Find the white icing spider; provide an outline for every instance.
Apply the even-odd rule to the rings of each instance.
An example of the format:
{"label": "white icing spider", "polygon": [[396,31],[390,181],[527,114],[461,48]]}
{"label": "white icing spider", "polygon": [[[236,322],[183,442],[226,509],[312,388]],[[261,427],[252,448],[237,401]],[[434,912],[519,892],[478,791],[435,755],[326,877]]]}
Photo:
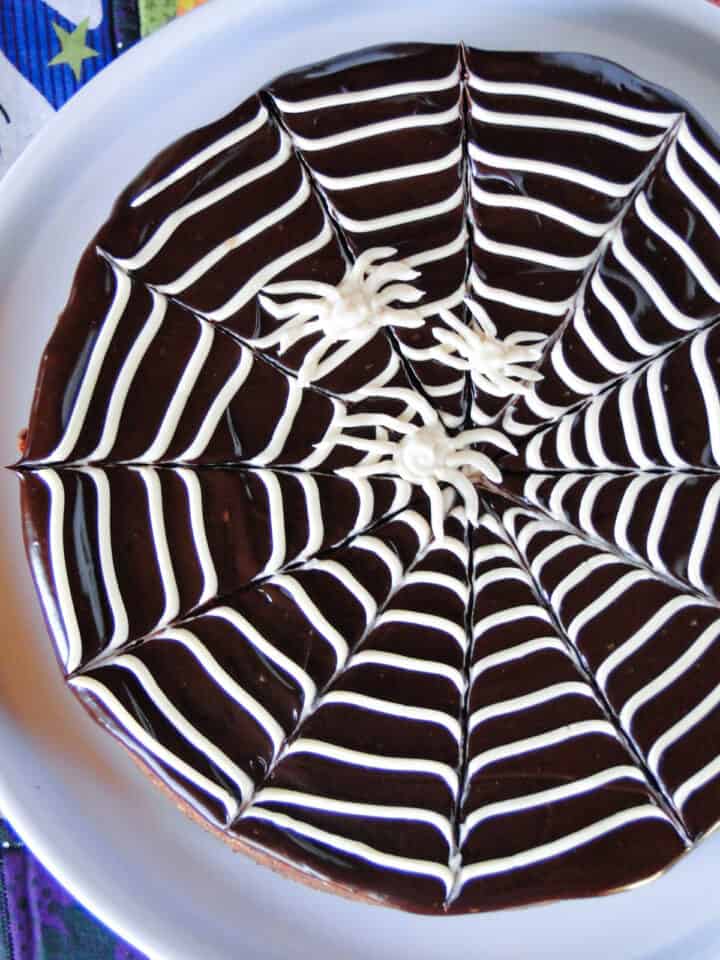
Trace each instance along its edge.
{"label": "white icing spider", "polygon": [[[419,273],[402,260],[387,260],[398,252],[393,247],[377,247],[362,253],[337,287],[317,281],[287,281],[268,285],[259,297],[261,306],[276,319],[286,321],[274,333],[253,342],[258,347],[277,345],[280,356],[300,340],[317,333],[322,335],[318,342],[309,350],[298,373],[299,382],[306,383],[320,379],[370,341],[380,327],[416,328],[424,323],[422,316],[416,309],[390,307],[393,301],[408,304],[416,303],[424,293],[408,282],[418,277]],[[283,295],[300,294],[299,298],[283,302],[274,301],[266,294]],[[340,340],[348,344],[327,357],[328,350]]]}
{"label": "white icing spider", "polygon": [[467,324],[463,323],[449,310],[440,310],[439,315],[450,329],[435,328],[433,332],[443,351],[442,361],[455,369],[470,372],[473,382],[480,390],[497,397],[508,397],[518,393],[527,393],[531,384],[542,379],[542,374],[525,364],[538,362],[542,356],[542,350],[539,344],[548,338],[543,334],[526,331],[519,331],[511,334],[503,340],[497,337],[497,328],[481,305],[468,297],[465,302],[476,322]]}
{"label": "white icing spider", "polygon": [[[486,443],[491,444],[509,453],[517,453],[513,443],[500,431],[489,428],[471,429],[452,436],[446,432],[437,412],[422,396],[409,389],[378,388],[361,392],[368,397],[383,397],[404,402],[410,410],[419,416],[421,424],[382,414],[348,414],[338,418],[323,445],[345,445],[368,454],[363,463],[336,471],[340,476],[363,477],[380,474],[398,477],[421,487],[428,497],[431,509],[431,523],[435,537],[443,537],[447,504],[443,496],[441,485],[453,487],[463,500],[469,520],[473,523],[478,522],[479,500],[471,476],[479,473],[492,482],[499,483],[503,477],[496,464],[485,454],[473,448],[473,444]],[[362,428],[375,427],[378,435],[374,440],[342,432],[343,428]]]}

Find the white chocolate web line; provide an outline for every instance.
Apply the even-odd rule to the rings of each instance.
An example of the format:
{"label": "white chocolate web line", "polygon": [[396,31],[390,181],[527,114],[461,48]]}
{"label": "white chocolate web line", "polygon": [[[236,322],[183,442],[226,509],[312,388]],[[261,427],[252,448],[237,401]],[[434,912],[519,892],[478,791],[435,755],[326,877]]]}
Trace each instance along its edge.
{"label": "white chocolate web line", "polygon": [[[269,109],[279,127],[294,142],[296,154],[310,182],[315,185],[317,195],[350,265],[355,262],[345,230],[348,225],[335,208],[326,192],[329,179],[316,172],[305,154],[303,146],[287,127],[278,108],[282,104],[269,94],[266,101]],[[416,350],[400,343],[392,324],[388,322],[381,327],[389,340],[410,383],[432,404],[434,389],[423,383],[413,361],[420,359],[435,359],[442,356],[442,352],[434,347],[427,350]],[[468,265],[464,282],[456,293],[440,302],[419,306],[413,313],[422,320],[434,316],[442,316],[441,311],[450,310],[462,305],[466,296],[470,257],[470,240],[466,222],[458,239],[445,246],[449,249],[460,245],[465,251]],[[445,248],[425,251],[402,260],[402,265],[411,271],[423,264],[439,257],[445,252]],[[383,171],[368,178],[364,177],[358,178],[362,181],[382,182],[385,178],[394,180],[398,175],[402,178],[427,171],[409,167]],[[463,149],[461,153],[462,165],[461,185],[462,201],[467,208],[467,155]],[[462,397],[462,404],[465,408],[469,379],[464,373],[459,387]],[[459,429],[467,420],[467,409],[460,416],[447,425]],[[416,325],[411,318],[404,322],[401,316],[399,327],[412,327]],[[386,257],[392,258],[394,254],[393,248],[383,248]],[[425,165],[429,169],[437,169],[443,162]],[[412,222],[412,216],[408,214],[406,218]],[[364,258],[369,251],[357,258]],[[448,80],[453,81],[454,73]],[[288,104],[282,103],[283,110]],[[292,106],[293,113],[298,108]],[[456,382],[454,389],[459,390]],[[461,114],[463,106],[458,108]]]}
{"label": "white chocolate web line", "polygon": [[[672,148],[680,134],[685,118],[681,116],[676,118],[669,130],[662,136],[658,151],[652,155],[651,159],[640,177],[632,187],[620,210],[598,243],[584,268],[581,281],[576,293],[565,303],[564,317],[545,347],[543,354],[552,356],[561,346],[563,333],[576,318],[584,315],[586,291],[595,278],[597,269],[608,247],[613,247],[616,236],[626,216],[633,206],[668,151]],[[517,396],[509,401],[504,412],[503,425],[511,434],[524,433],[525,431],[515,426],[513,415],[513,406],[517,401]],[[528,394],[532,397],[532,384]]]}
{"label": "white chocolate web line", "polygon": [[[668,159],[668,169],[674,164],[671,171],[675,170],[674,179],[682,181],[682,188],[695,204],[701,210],[708,221],[715,224],[716,227],[720,221],[714,219],[717,213],[709,199],[702,196],[698,196],[696,188],[682,167],[679,161],[676,164],[677,156],[677,143],[680,142],[684,149],[692,155],[699,156],[698,151],[704,149],[695,141],[693,141],[692,136],[688,131],[687,126],[681,126],[679,134],[677,124],[671,133],[662,135],[657,135],[661,138],[654,138],[658,142],[654,144],[656,146],[662,142],[664,148],[668,146],[669,138],[676,137],[672,142],[670,148],[666,155]],[[573,662],[581,668],[587,676],[588,680],[596,691],[600,691],[599,695],[604,705],[609,718],[608,723],[612,723],[614,727],[620,729],[618,713],[609,703],[602,699],[603,695],[599,685],[595,682],[596,680],[592,673],[576,654],[567,635],[567,631],[564,631],[560,624],[552,605],[547,598],[545,598],[540,588],[536,577],[532,577],[532,584],[539,606],[547,612],[547,616],[551,619],[558,636],[566,646],[568,653],[572,651],[574,657]],[[673,586],[677,588],[678,584],[669,572],[666,565],[658,562],[657,558],[659,555],[658,548],[653,555],[646,558],[639,556],[636,550],[631,549],[629,544],[620,537],[617,543],[611,543],[612,552],[613,556],[620,558],[627,558],[628,562],[634,564],[637,568],[642,563],[644,572],[663,582],[672,582]],[[706,517],[703,511],[704,521],[698,525],[697,541],[701,544],[695,551],[697,555],[694,560],[691,573],[689,575],[691,581],[690,585],[682,583],[681,587],[686,593],[695,595],[700,593],[707,599],[707,594],[704,589],[704,585],[699,573],[704,552],[707,548],[707,540],[708,534],[707,530],[708,522],[707,516],[711,516],[712,510],[709,506]],[[662,793],[657,784],[655,775],[652,770],[648,771],[648,764],[638,757],[636,770],[643,770],[643,776],[648,783],[652,786],[661,800],[663,809],[670,817],[675,825],[686,835],[677,814],[677,808],[683,805],[679,803],[678,796],[675,795],[669,797]],[[453,817],[452,825],[456,832],[454,838],[454,845],[450,852],[450,857],[447,868],[454,877],[459,876],[458,870],[463,869],[457,859],[457,849],[462,836],[459,832],[461,826],[459,821],[459,817],[456,812],[454,819]],[[602,240],[596,249],[595,258],[588,263],[581,288],[582,296],[586,294],[588,287],[592,285],[591,275],[593,279],[598,276],[597,272],[593,272],[595,268],[595,264],[602,254],[604,249]],[[690,794],[689,791],[695,787],[698,783],[708,782],[702,780],[702,776],[706,776],[710,778],[716,774],[717,760],[709,763],[704,770],[698,771],[698,775],[702,775],[699,780],[685,784],[680,788],[685,791],[679,795],[680,799],[686,800]],[[638,199],[641,195],[642,189],[646,181],[652,174],[655,168],[651,165],[646,171],[644,175],[645,179],[638,182],[630,193],[630,198],[625,202],[625,206],[618,220],[623,217],[633,203],[637,203]],[[648,360],[640,360],[642,368],[638,367],[637,370],[638,374],[642,373],[655,362],[659,362],[672,353],[681,345],[680,337],[677,340],[661,350],[658,357],[652,357]],[[312,552],[310,545],[311,538],[309,538],[308,555],[301,560],[295,559],[290,562],[290,566],[281,566],[273,569],[264,575],[262,579],[269,578],[272,574],[285,573],[292,575],[292,571],[296,569],[296,565],[302,565],[312,562],[311,556]],[[403,355],[402,349],[398,345],[392,333],[390,333],[390,339],[393,344],[404,367],[410,378],[413,385],[420,392],[424,391],[413,371],[412,366]],[[592,544],[594,546],[598,545],[598,539],[591,536],[591,531],[580,522],[576,524],[570,521],[566,527],[566,532],[576,530],[578,535],[583,542]],[[659,235],[663,234],[663,226],[658,224],[653,218],[653,211],[645,207],[641,202],[637,212],[642,215],[644,212],[644,221],[646,225],[653,232]],[[662,116],[652,112],[641,111],[646,115],[642,122],[649,122],[648,117],[652,119],[656,127],[666,125],[676,124],[679,122],[675,114]],[[523,87],[522,91],[518,89],[513,92],[519,96],[555,96],[562,101],[563,98],[557,90],[553,92],[552,88],[543,87],[530,91]],[[460,735],[464,749],[467,747],[470,719],[468,715],[467,703],[464,709],[460,726]],[[166,580],[168,598],[165,607],[164,613],[168,615],[167,624],[176,624],[178,618],[171,615],[173,605],[170,601],[172,598],[172,586],[169,576]],[[700,341],[700,337],[705,336],[706,332],[702,331],[698,334],[694,328],[678,326],[678,329],[684,329],[689,332],[682,333],[682,342],[691,342],[695,343],[700,342],[704,343],[706,341]],[[428,763],[426,769],[435,771],[435,774],[449,783],[456,782],[458,775],[458,771],[449,769],[443,770],[432,768]],[[469,684],[470,662],[469,658],[471,645],[468,640],[468,652],[465,658],[464,665],[460,682],[465,684],[466,694],[469,690]],[[688,722],[694,722],[699,719],[702,720],[703,712],[711,709],[714,702],[711,698],[704,702],[698,705],[697,711],[693,713]],[[327,207],[326,209],[329,220],[325,225],[328,231],[335,229],[342,241],[343,235],[343,227],[341,223],[332,219],[332,214]],[[474,577],[470,577],[471,587],[470,598],[467,609],[466,638],[470,637],[469,631],[472,614],[472,599],[475,588],[474,581]],[[679,727],[677,724],[670,730],[666,731],[667,737],[665,742],[670,742],[673,737],[678,737],[685,734],[688,731],[681,721]],[[148,340],[152,335],[156,323],[158,319],[158,314],[150,315],[144,328],[145,334],[145,340]],[[353,532],[352,537],[345,543],[351,543],[355,539],[365,536],[381,521],[379,519],[374,526],[360,529]],[[590,475],[596,477],[600,475],[598,471],[601,469],[599,464],[592,463],[584,467],[575,468],[579,471],[584,470]],[[129,647],[125,647],[121,641],[117,643],[113,642],[113,653],[110,659],[122,651],[121,656],[135,648]],[[332,558],[340,547],[337,547],[316,557],[320,562],[328,561],[332,561]],[[317,465],[311,465],[304,468],[306,476],[312,477],[312,475],[322,473],[322,467]],[[703,400],[705,401],[708,411],[712,407],[708,402],[708,396],[712,402],[712,393],[706,379],[706,386],[703,392]],[[584,223],[574,222],[577,229],[581,232],[590,230],[592,235],[593,225],[588,221]],[[711,642],[712,638],[706,638],[700,645],[694,648],[693,657],[696,653],[698,658],[702,656],[705,649],[703,644]],[[531,798],[519,799],[513,802],[517,808],[521,807],[523,802],[528,806],[531,806],[533,802],[540,801],[539,796],[533,801]],[[104,475],[104,471],[98,468],[87,467],[88,471],[96,471],[93,475],[100,486],[103,484],[99,477]],[[366,815],[370,817],[374,814],[370,809],[362,811],[358,809],[353,812],[348,810],[344,811],[349,815]],[[439,668],[444,665],[436,665],[435,669],[438,675],[448,676],[457,680],[456,673],[445,671],[445,673]],[[213,592],[211,588],[212,578],[210,574],[208,574],[207,596],[203,595],[205,599],[212,603],[211,595]],[[109,582],[113,579],[108,564],[108,557],[106,553],[104,559],[104,563],[107,570],[107,575],[104,567],[103,572]],[[139,345],[136,352],[132,357],[128,356],[128,363],[132,366],[131,360],[134,363],[143,348],[144,340]],[[603,476],[613,470],[617,471],[626,469],[621,466],[614,467],[611,465],[603,465]],[[466,779],[469,766],[468,758],[466,754],[464,765],[460,771],[461,775],[461,779]],[[555,849],[552,851],[548,850],[543,852],[543,857],[562,856],[562,850]],[[244,781],[243,782],[246,792],[249,796],[254,795],[255,785],[251,785]],[[615,821],[613,819],[612,824],[607,824],[608,829],[622,828],[625,822]],[[519,861],[517,863],[503,866],[502,869],[522,869],[523,864]],[[573,314],[568,312],[561,330],[565,330],[572,320]],[[399,589],[408,582],[408,575],[405,575],[396,585],[396,590]],[[582,406],[583,409],[588,408],[593,401],[587,401],[582,399],[578,401],[578,406]],[[662,150],[655,155],[654,162],[656,165],[660,163],[663,155]],[[623,118],[630,120],[639,119],[629,114],[634,112],[629,108],[624,112],[628,115]],[[475,818],[477,822],[481,822],[486,813],[489,817],[488,810],[479,812],[479,816]],[[297,821],[293,821],[293,823],[286,824],[288,830],[299,829]],[[577,789],[581,792],[585,788],[591,789],[595,783],[593,780],[593,784],[578,785]],[[623,117],[623,110],[616,104],[611,106],[617,108],[614,115]],[[277,366],[273,358],[262,353],[263,359]],[[117,612],[118,621],[121,621],[122,617],[120,607],[116,604],[116,608],[113,612]],[[696,274],[701,273],[696,262],[692,261],[692,267]],[[513,545],[512,549],[516,555],[516,559],[521,560],[517,546]],[[313,384],[307,385],[303,384],[302,389],[306,389],[313,390],[317,389]],[[325,843],[330,842],[326,834],[325,838],[317,837],[318,842]],[[393,665],[389,660],[386,662],[389,667],[401,668],[397,661]],[[607,130],[603,131],[595,130],[594,135],[601,136],[607,134]],[[552,342],[553,345],[558,343],[562,335],[561,331]],[[346,751],[344,762],[351,762],[352,758],[347,755],[352,751]],[[494,869],[498,869],[498,863],[493,866],[484,868],[490,873]],[[274,718],[269,719],[265,716],[265,721],[268,727],[272,727],[272,721]],[[287,144],[283,141],[281,141],[280,153],[287,148]],[[645,464],[640,464],[641,468],[645,468],[648,475],[652,470]],[[388,769],[392,768],[391,758],[384,758],[388,766]],[[521,709],[528,704],[514,704],[513,708]],[[550,691],[553,696],[557,693],[559,696],[568,691]],[[312,181],[313,188],[322,196],[322,191],[318,191],[316,182]],[[486,196],[482,200],[490,205],[493,201]],[[672,498],[669,493],[665,498],[668,502],[669,506],[672,502]],[[577,843],[584,842],[588,839],[587,837],[581,838],[577,837]],[[258,354],[262,352],[257,348],[257,345],[251,345],[253,353],[257,349]],[[289,373],[282,367],[278,367],[292,379],[293,375]],[[699,355],[699,351],[696,350],[696,354],[693,360],[694,364],[698,359]],[[489,298],[492,301],[492,296],[496,295],[497,291],[490,291]],[[107,437],[104,436],[103,441],[99,446],[107,445]],[[556,498],[556,506],[562,503],[562,497]],[[486,239],[480,238],[480,244],[487,246]],[[610,394],[613,389],[612,385],[607,387],[606,393]],[[318,749],[317,744],[308,746],[308,750],[312,749]],[[469,536],[470,529],[473,524],[469,524],[465,532]],[[423,394],[426,400],[429,395],[431,402],[433,397],[425,392]],[[705,277],[706,284],[709,285],[712,278]],[[523,565],[529,569],[531,565],[522,560]],[[294,739],[288,749],[292,751],[292,745],[298,743]],[[147,637],[139,639],[138,645],[141,646],[143,640],[147,639]],[[391,869],[397,868],[401,869],[403,868],[396,863]],[[322,186],[322,181],[319,176],[316,181]],[[356,702],[357,709],[361,709],[362,705]],[[681,472],[676,471],[675,476],[682,476]],[[657,529],[654,533],[656,541],[658,538]],[[635,432],[639,432],[636,423],[634,427]],[[621,372],[619,376],[625,376],[627,372]],[[684,668],[684,664],[680,664],[677,669]],[[478,876],[482,875],[482,869],[477,872]],[[127,278],[126,272],[122,271],[123,277]],[[358,855],[362,857],[362,852],[355,851]],[[129,376],[131,371],[128,366],[127,372]],[[412,171],[408,171],[406,175],[412,175]],[[174,296],[171,291],[165,291],[172,296]],[[536,426],[534,424],[530,429],[535,430]],[[95,666],[101,661],[97,661],[92,665]],[[646,138],[650,142],[654,137]],[[350,188],[351,184],[346,184],[346,188]],[[541,424],[537,426],[538,430],[543,426]],[[550,802],[552,798],[547,797],[546,800]],[[647,811],[642,814],[638,813],[638,816],[645,815]],[[278,157],[276,162],[280,162],[281,157]],[[162,183],[155,186],[162,188]],[[154,297],[154,301],[157,305],[158,300]],[[64,472],[64,465],[59,471]],[[638,148],[643,144],[636,143]],[[207,323],[207,328],[211,330],[210,325]],[[267,472],[272,475],[273,469]],[[404,668],[410,669],[406,663]],[[334,188],[337,189],[337,184],[333,184]],[[59,550],[62,551],[62,545],[60,544]],[[577,127],[575,132],[581,132]],[[708,421],[712,423],[709,414]],[[76,675],[81,678],[81,672]],[[459,791],[459,796],[462,796],[462,791]],[[516,255],[521,251],[515,250]],[[523,122],[527,122],[527,118],[524,118]],[[528,493],[528,500],[532,498]],[[705,547],[701,548],[703,543],[705,543]],[[431,544],[425,549],[430,549]],[[158,627],[158,629],[164,629],[164,627]],[[380,764],[380,758],[376,761]],[[453,895],[457,891],[453,889]],[[644,145],[650,146],[649,142]],[[537,517],[540,514],[533,514]],[[648,538],[652,539],[649,533]],[[207,568],[207,561],[204,566]],[[507,704],[506,708],[511,709]],[[613,111],[609,111],[612,116]],[[713,161],[716,165],[718,161]],[[469,244],[469,240],[464,242]],[[474,571],[474,567],[469,568]],[[416,174],[420,171],[414,171]],[[668,679],[667,676],[663,682]],[[354,758],[356,762],[358,758]],[[427,816],[424,820],[428,820]],[[615,237],[618,237],[616,232]],[[216,599],[219,599],[216,594]],[[87,669],[87,666],[82,669]],[[495,90],[496,93],[500,91]],[[567,102],[572,102],[572,98],[571,100]],[[688,469],[688,476],[690,474]],[[302,151],[297,152],[302,153]]]}
{"label": "white chocolate web line", "polygon": [[[692,840],[672,799],[642,756],[636,745],[623,728],[616,712],[608,700],[607,695],[598,682],[596,677],[575,646],[560,622],[552,605],[547,600],[533,570],[532,565],[528,565],[518,545],[518,537],[515,531],[513,514],[523,512],[518,509],[507,511],[505,517],[499,517],[495,511],[490,508],[488,514],[512,549],[515,560],[525,571],[537,602],[546,612],[555,633],[565,645],[566,651],[603,711],[608,721],[627,750],[637,768],[642,772],[644,778],[660,808],[671,821],[688,845]],[[506,521],[509,514],[510,522]]]}

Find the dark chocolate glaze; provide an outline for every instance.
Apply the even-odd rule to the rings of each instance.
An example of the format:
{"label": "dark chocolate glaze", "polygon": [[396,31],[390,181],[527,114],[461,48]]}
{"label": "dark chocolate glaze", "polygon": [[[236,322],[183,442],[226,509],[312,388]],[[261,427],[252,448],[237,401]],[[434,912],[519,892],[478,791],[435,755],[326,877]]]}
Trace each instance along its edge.
{"label": "dark chocolate glaze", "polygon": [[[661,873],[720,821],[719,557],[720,449],[720,153],[717,137],[679,98],[613,64],[582,55],[486,52],[456,45],[396,44],[352,53],[284,75],[228,115],[169,146],[128,186],[80,263],[69,299],[43,356],[20,469],[25,543],[45,614],[69,682],[85,706],[185,804],[238,845],[352,895],[418,912],[448,915],[621,890]],[[390,322],[360,340],[330,343],[342,361],[308,383],[302,363],[327,334],[322,323],[287,349],[272,339],[283,322],[258,294],[277,281],[340,285],[360,254],[381,246],[414,264],[423,324],[412,329]],[[499,486],[475,476],[480,511],[450,489],[442,538],[425,489],[400,479],[337,473],[359,463],[391,417],[420,427],[424,415],[404,404],[414,391],[430,400],[449,434],[489,424],[514,439],[515,455],[482,446],[503,468]],[[536,381],[494,393],[436,348],[448,316],[472,325],[466,294],[484,311],[499,341],[521,332],[541,334]],[[295,294],[275,292],[276,310]]]}

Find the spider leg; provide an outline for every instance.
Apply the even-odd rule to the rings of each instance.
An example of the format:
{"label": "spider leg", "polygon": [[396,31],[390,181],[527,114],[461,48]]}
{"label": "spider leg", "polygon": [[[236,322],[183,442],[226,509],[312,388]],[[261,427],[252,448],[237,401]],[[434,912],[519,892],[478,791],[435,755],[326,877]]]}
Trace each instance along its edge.
{"label": "spider leg", "polygon": [[457,435],[454,440],[454,445],[455,449],[458,453],[462,452],[462,448],[479,443],[489,443],[511,454],[516,454],[517,450],[512,442],[507,436],[496,429],[482,427],[464,431]]}
{"label": "spider leg", "polygon": [[327,375],[338,366],[367,344],[375,335],[375,331],[372,331],[365,336],[345,342],[343,345],[325,357],[319,362],[315,380],[320,380]]}
{"label": "spider leg", "polygon": [[409,281],[418,277],[420,273],[412,268],[404,261],[400,260],[383,264],[371,270],[366,279],[366,285],[373,294],[376,294],[384,284],[394,280]]}
{"label": "spider leg", "polygon": [[351,273],[352,277],[363,277],[372,267],[377,261],[389,258],[394,256],[398,253],[395,247],[376,247],[368,249],[358,256],[352,268]]}
{"label": "spider leg", "polygon": [[[438,477],[454,487],[462,498],[468,518],[471,523],[476,523],[478,518],[479,510],[479,500],[477,492],[474,486],[467,476],[458,470],[450,469],[444,469],[438,472]],[[489,461],[497,472],[499,474],[497,468]]]}
{"label": "spider leg", "polygon": [[[457,318],[450,310],[444,309],[439,311],[439,317],[453,330],[458,334],[461,340],[463,340],[468,329],[467,325]],[[436,336],[438,331],[433,331]]]}
{"label": "spider leg", "polygon": [[291,294],[308,294],[333,300],[337,300],[339,296],[336,287],[326,283],[318,281],[285,281],[268,285],[264,287],[262,292],[268,294],[290,295]]}
{"label": "spider leg", "polygon": [[399,301],[403,303],[415,303],[423,297],[425,292],[412,285],[400,283],[393,283],[374,295],[373,302],[381,306],[386,306],[393,301]]}
{"label": "spider leg", "polygon": [[487,334],[493,337],[497,337],[497,330],[496,326],[490,317],[486,309],[478,302],[469,297],[465,297],[464,303],[478,323],[482,330]]}
{"label": "spider leg", "polygon": [[515,377],[522,380],[536,382],[544,379],[544,375],[533,369],[513,364],[506,367],[506,374],[510,377]]}
{"label": "spider leg", "polygon": [[437,482],[433,479],[425,479],[421,485],[422,489],[428,498],[430,504],[431,518],[431,527],[436,538],[440,538],[444,537],[444,523],[446,512],[445,504],[442,492]]}
{"label": "spider leg", "polygon": [[424,325],[424,320],[417,310],[411,309],[392,309],[382,308],[378,316],[379,325],[389,325],[402,328],[417,328]]}
{"label": "spider leg", "polygon": [[336,475],[347,479],[358,478],[362,478],[380,474],[392,472],[387,469],[390,465],[388,461],[382,461],[373,463],[361,464],[353,466],[342,468],[335,471]]}

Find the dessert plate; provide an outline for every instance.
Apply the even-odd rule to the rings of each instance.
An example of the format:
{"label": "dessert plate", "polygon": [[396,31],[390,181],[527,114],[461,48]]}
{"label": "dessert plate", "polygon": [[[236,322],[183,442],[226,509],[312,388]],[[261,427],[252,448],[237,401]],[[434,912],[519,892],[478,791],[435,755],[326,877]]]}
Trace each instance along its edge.
{"label": "dessert plate", "polygon": [[[712,839],[656,883],[625,895],[494,915],[440,919],[416,917],[349,902],[293,884],[241,858],[188,821],[89,720],[65,688],[51,657],[23,556],[15,480],[8,473],[0,484],[0,574],[4,587],[4,654],[0,676],[0,806],[47,865],[97,914],[154,957],[195,958],[314,956],[323,951],[342,957],[399,957],[411,950],[421,960],[459,952],[468,957],[620,956],[625,960],[717,957],[720,944],[716,872],[720,867],[720,841]],[[75,264],[88,238],[106,217],[113,198],[149,158],[174,137],[221,114],[277,72],[348,49],[389,40],[464,40],[483,47],[581,50],[619,60],[642,75],[671,87],[719,125],[718,86],[713,69],[720,32],[720,14],[702,0],[686,0],[682,13],[668,13],[665,0],[506,0],[501,14],[489,0],[465,8],[461,0],[447,0],[440,13],[432,3],[398,0],[392,7],[368,0],[363,3],[272,2],[235,4],[218,1],[124,56],[62,111],[0,187],[0,324],[5,363],[0,385],[0,449],[6,462],[12,460],[16,430],[26,421],[37,358],[66,296]]]}

